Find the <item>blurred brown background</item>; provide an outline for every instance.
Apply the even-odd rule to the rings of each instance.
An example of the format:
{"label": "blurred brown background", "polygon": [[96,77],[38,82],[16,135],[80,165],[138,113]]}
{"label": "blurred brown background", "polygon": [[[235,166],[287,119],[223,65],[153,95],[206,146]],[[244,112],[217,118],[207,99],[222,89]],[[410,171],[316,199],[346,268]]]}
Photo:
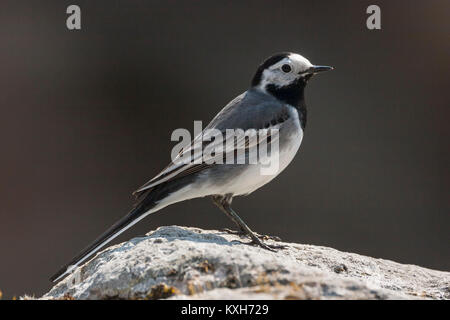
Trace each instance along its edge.
{"label": "blurred brown background", "polygon": [[[449,196],[450,192],[449,109],[450,1],[293,1],[289,2],[243,1],[230,2],[204,1],[1,1],[0,10],[0,288],[7,298],[25,293],[40,295],[50,288],[49,276],[126,212],[133,203],[131,192],[162,169],[170,159],[170,133],[178,127],[193,129],[193,120],[203,120],[205,125],[230,99],[247,89],[254,71],[262,59],[278,51],[298,51],[315,63],[335,66],[335,71],[315,78],[307,88],[308,124],[301,151],[287,170],[273,182],[248,197],[235,199],[235,208],[252,228],[261,233],[279,235],[283,240],[334,247],[338,249],[437,269],[450,270]],[[123,241],[161,226],[174,224],[210,228],[232,227],[228,219],[206,199],[198,199],[169,207],[138,224],[115,241]],[[366,7],[375,2],[382,9],[382,31],[369,31],[366,27]],[[66,27],[66,9],[69,4],[79,4],[82,11],[82,31],[69,31]]]}

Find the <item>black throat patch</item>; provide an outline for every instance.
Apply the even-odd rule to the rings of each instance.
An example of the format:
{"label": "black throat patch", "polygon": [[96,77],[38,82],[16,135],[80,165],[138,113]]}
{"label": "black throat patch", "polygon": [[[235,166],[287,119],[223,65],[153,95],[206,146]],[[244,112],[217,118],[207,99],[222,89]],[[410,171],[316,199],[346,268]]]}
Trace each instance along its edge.
{"label": "black throat patch", "polygon": [[281,101],[295,107],[299,113],[300,124],[304,130],[306,126],[307,113],[304,95],[304,91],[308,78],[301,78],[296,81],[286,86],[280,87],[272,84],[268,84],[265,89],[269,93]]}

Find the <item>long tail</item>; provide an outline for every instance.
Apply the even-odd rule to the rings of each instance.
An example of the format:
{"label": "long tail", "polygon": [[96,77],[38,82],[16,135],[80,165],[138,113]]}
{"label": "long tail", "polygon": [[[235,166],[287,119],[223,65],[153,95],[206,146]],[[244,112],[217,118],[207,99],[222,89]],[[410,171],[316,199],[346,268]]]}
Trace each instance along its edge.
{"label": "long tail", "polygon": [[105,245],[111,241],[123,232],[141,220],[149,214],[157,210],[154,209],[156,203],[155,202],[150,195],[146,195],[142,201],[137,205],[131,211],[112,226],[91,244],[82,251],[67,264],[63,267],[55,274],[50,279],[51,281],[56,282],[68,275],[78,266],[88,259]]}

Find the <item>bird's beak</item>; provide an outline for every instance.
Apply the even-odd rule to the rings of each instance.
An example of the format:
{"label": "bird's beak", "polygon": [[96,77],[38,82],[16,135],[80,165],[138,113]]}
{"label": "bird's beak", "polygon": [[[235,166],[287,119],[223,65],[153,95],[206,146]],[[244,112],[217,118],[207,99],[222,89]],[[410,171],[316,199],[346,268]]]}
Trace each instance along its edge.
{"label": "bird's beak", "polygon": [[309,73],[314,74],[327,71],[333,70],[334,68],[330,66],[313,66],[309,69]]}

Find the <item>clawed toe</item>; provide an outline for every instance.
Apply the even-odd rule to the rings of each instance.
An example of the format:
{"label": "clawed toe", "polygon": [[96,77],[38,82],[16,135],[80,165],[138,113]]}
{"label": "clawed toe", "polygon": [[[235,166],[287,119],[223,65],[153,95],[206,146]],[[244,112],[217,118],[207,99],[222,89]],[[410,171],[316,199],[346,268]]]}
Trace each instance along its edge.
{"label": "clawed toe", "polygon": [[270,245],[263,242],[257,238],[256,239],[252,239],[252,241],[247,244],[252,245],[256,245],[261,247],[262,248],[270,251],[275,252],[279,249],[284,249],[288,247],[284,245]]}
{"label": "clawed toe", "polygon": [[[242,237],[247,236],[247,233],[243,231],[240,231],[232,230],[228,228],[224,228],[220,230],[223,232],[224,232]],[[262,235],[255,233],[255,237],[256,236],[261,240],[266,240],[281,241],[281,238],[277,236],[263,235]]]}
{"label": "clawed toe", "polygon": [[262,240],[266,240],[281,241],[281,238],[277,236],[263,235],[261,235],[257,234],[258,238],[260,238]]}
{"label": "clawed toe", "polygon": [[287,246],[285,245],[268,245],[270,248],[275,250],[278,249],[282,250],[287,248]]}
{"label": "clawed toe", "polygon": [[266,244],[262,242],[260,242],[252,241],[246,244],[250,245],[255,246],[255,245],[267,250],[274,252],[277,252],[277,250],[283,249],[287,248],[287,246],[281,245],[272,245]]}

